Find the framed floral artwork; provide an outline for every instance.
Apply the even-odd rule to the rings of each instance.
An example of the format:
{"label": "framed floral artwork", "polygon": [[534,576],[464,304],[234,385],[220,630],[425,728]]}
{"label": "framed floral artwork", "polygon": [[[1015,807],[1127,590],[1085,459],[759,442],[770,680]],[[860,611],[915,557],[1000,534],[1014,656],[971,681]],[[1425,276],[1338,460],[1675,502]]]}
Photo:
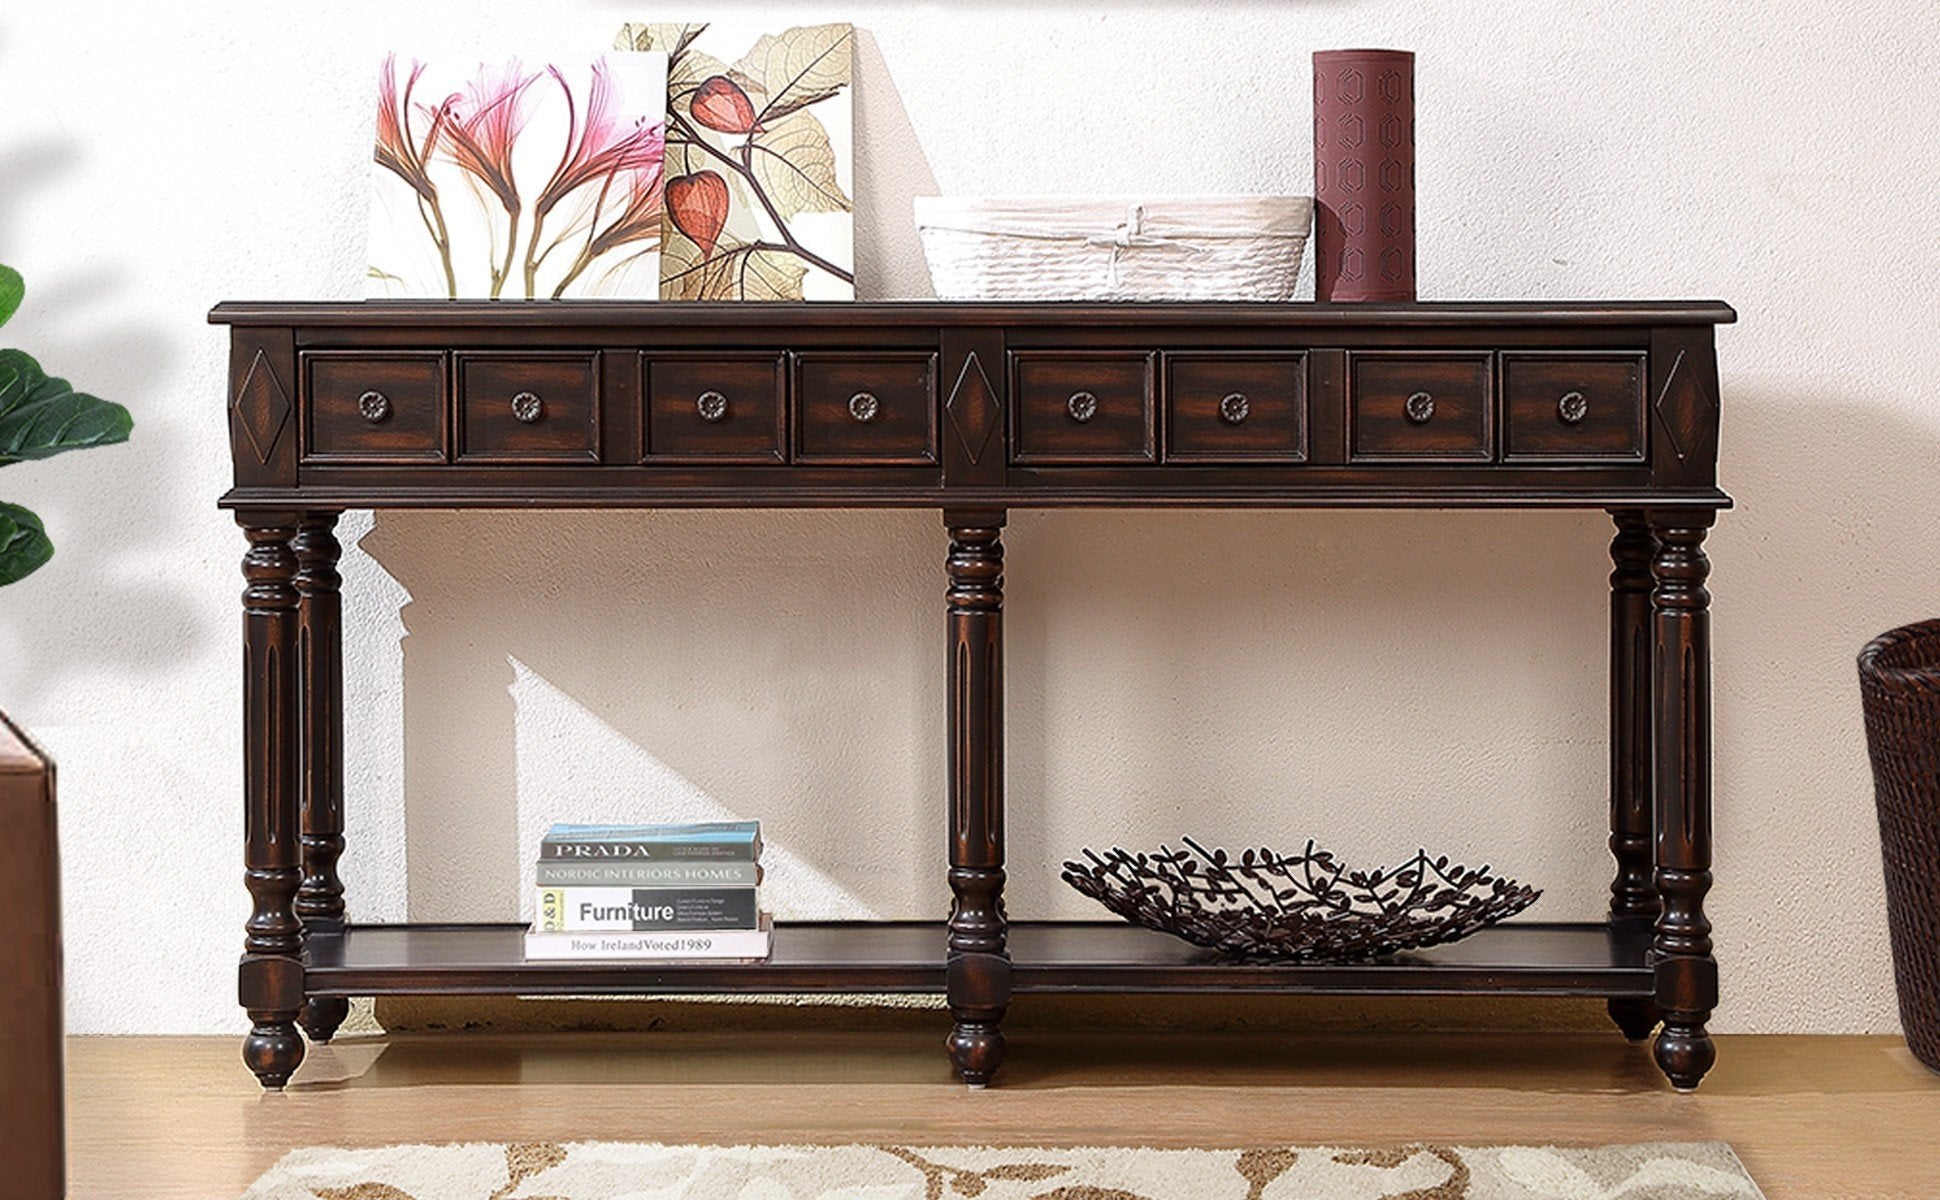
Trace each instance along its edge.
{"label": "framed floral artwork", "polygon": [[369,246],[368,294],[377,297],[544,299],[597,297],[658,298],[664,209],[666,54],[612,54],[583,60],[529,65],[514,59],[458,71],[444,63],[386,57],[379,78]]}
{"label": "framed floral artwork", "polygon": [[716,24],[625,24],[615,42],[618,49],[665,53],[668,57],[665,215],[661,264],[661,298],[695,300],[850,300],[854,298],[852,89],[854,29],[846,23],[809,26],[768,33]]}

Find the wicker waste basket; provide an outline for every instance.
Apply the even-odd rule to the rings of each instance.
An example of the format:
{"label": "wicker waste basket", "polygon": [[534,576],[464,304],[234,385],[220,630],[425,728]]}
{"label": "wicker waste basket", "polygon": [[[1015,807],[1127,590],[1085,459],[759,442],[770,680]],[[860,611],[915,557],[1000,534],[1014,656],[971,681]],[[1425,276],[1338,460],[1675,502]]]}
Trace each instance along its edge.
{"label": "wicker waste basket", "polygon": [[1858,660],[1865,724],[1874,780],[1884,862],[1889,923],[1902,1024],[1911,1053],[1930,1068],[1940,1072],[1940,618],[1890,631],[1866,645]]}

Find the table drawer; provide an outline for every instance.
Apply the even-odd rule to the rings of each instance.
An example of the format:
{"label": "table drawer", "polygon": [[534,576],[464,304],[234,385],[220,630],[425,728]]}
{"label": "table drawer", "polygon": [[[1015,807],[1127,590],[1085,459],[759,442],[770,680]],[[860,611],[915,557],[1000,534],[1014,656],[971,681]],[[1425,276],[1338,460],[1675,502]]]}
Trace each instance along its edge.
{"label": "table drawer", "polygon": [[870,354],[806,354],[795,357],[796,460],[833,464],[924,464],[936,462],[936,355],[926,352],[887,352]]}
{"label": "table drawer", "polygon": [[1061,351],[1057,352],[1017,351],[1011,355],[1013,414],[1012,461],[1025,464],[1081,464],[1155,461],[1154,384],[1156,354],[1146,353]]}
{"label": "table drawer", "polygon": [[654,354],[642,361],[647,409],[645,461],[701,461],[715,463],[771,464],[785,461],[786,396],[785,356],[777,352],[694,355]]}
{"label": "table drawer", "polygon": [[1237,353],[1167,356],[1165,460],[1216,463],[1255,461],[1296,462],[1305,459],[1306,433],[1305,356]]}
{"label": "table drawer", "polygon": [[458,354],[458,458],[462,461],[509,462],[598,461],[597,362],[592,354],[556,355]]}
{"label": "table drawer", "polygon": [[305,428],[303,450],[305,461],[386,463],[441,462],[446,458],[444,409],[445,359],[442,353],[392,354],[317,351],[303,355]]}
{"label": "table drawer", "polygon": [[1642,461],[1645,457],[1644,426],[1644,356],[1640,354],[1551,354],[1504,354],[1505,459],[1564,461],[1597,460]]}
{"label": "table drawer", "polygon": [[1351,356],[1352,457],[1357,460],[1486,461],[1492,458],[1493,356],[1486,353],[1413,354],[1397,352],[1369,352]]}

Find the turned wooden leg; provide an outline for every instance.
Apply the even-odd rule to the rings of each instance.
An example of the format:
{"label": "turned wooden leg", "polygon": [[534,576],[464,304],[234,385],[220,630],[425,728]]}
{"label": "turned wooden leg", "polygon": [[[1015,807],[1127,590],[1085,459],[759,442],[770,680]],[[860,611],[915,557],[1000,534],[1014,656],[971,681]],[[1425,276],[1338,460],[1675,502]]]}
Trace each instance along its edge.
{"label": "turned wooden leg", "polygon": [[1663,1023],[1654,1046],[1655,1060],[1677,1090],[1692,1091],[1715,1061],[1715,1047],[1704,1028],[1718,996],[1717,968],[1703,902],[1711,883],[1712,799],[1708,593],[1704,586],[1709,569],[1702,547],[1713,512],[1651,512],[1658,547],[1653,564],[1654,700],[1655,883],[1662,905],[1655,924],[1655,998]]}
{"label": "turned wooden leg", "polygon": [[[1609,901],[1614,922],[1653,922],[1661,909],[1653,881],[1651,704],[1652,672],[1651,567],[1656,545],[1643,511],[1622,510],[1613,512],[1617,532],[1611,544],[1609,726],[1610,770],[1610,850],[1617,864]],[[1609,1014],[1626,1038],[1634,1042],[1647,1039],[1660,1020],[1653,1001],[1643,997],[1618,997],[1608,1001]]]}
{"label": "turned wooden leg", "polygon": [[294,514],[247,512],[237,514],[250,544],[243,561],[245,621],[244,660],[246,883],[252,903],[239,975],[239,997],[253,1024],[243,1046],[243,1059],[266,1088],[281,1089],[303,1058],[303,1043],[295,1025],[303,1003],[303,928],[293,906],[301,876],[299,780],[298,648],[299,598],[294,582],[298,563],[290,544],[296,525]]}
{"label": "turned wooden leg", "polygon": [[[313,513],[303,516],[291,545],[298,565],[294,582],[299,598],[298,690],[301,719],[301,880],[293,906],[306,931],[340,931],[344,923],[344,890],[337,867],[344,848],[341,617],[341,578],[336,567],[342,550],[333,532],[337,513]],[[328,1043],[348,1013],[348,1000],[341,997],[307,997],[299,1021],[312,1042]]]}
{"label": "turned wooden leg", "polygon": [[947,1044],[954,1067],[968,1085],[986,1084],[1003,1059],[1005,1044],[1000,1025],[1010,994],[1010,974],[1002,896],[1004,877],[1003,801],[1002,548],[1003,512],[945,512],[951,542],[947,561],[949,638],[949,796],[951,820],[949,883],[954,897],[948,925],[946,992],[955,1023]]}

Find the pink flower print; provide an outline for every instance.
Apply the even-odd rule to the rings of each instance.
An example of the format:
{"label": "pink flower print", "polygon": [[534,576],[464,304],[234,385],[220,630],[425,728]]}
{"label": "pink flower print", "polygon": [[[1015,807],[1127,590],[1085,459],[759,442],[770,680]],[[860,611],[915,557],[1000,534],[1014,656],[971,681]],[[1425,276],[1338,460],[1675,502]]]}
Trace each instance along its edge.
{"label": "pink flower print", "polygon": [[528,118],[527,92],[540,76],[524,73],[516,58],[495,69],[484,64],[465,95],[453,95],[444,106],[451,116],[445,127],[445,148],[452,161],[494,194],[507,214],[508,227],[503,255],[494,254],[490,269],[492,298],[498,299],[510,274],[523,205],[513,174],[512,156],[514,143]]}
{"label": "pink flower print", "polygon": [[436,187],[426,171],[426,162],[436,143],[444,122],[444,110],[437,110],[421,147],[416,143],[411,129],[410,110],[412,93],[426,65],[414,60],[400,101],[396,78],[395,55],[387,55],[381,71],[375,152],[375,162],[395,173],[426,200],[436,200]]}
{"label": "pink flower print", "polygon": [[525,280],[528,294],[535,294],[538,267],[567,234],[555,238],[541,249],[540,231],[548,214],[565,198],[585,185],[601,180],[601,202],[620,174],[650,167],[658,169],[664,158],[664,124],[643,117],[624,125],[616,111],[618,98],[605,61],[595,63],[582,121],[571,87],[557,68],[548,68],[564,94],[568,109],[568,145],[559,164],[534,205],[534,224],[525,262]]}
{"label": "pink flower print", "polygon": [[[639,253],[644,254],[658,249],[661,242],[664,207],[663,161],[655,161],[651,165],[628,172],[625,181],[625,203],[618,215],[602,228],[599,224],[597,211],[586,243],[571,268],[552,294],[556,299],[594,262],[613,250],[636,243],[645,243]],[[600,208],[606,199],[603,191]],[[611,269],[624,266],[624,261]]]}
{"label": "pink flower print", "polygon": [[555,67],[552,73],[566,94],[570,121],[567,152],[537,201],[537,212],[546,213],[573,191],[590,182],[620,171],[642,167],[659,160],[664,152],[664,129],[660,124],[648,125],[644,116],[630,126],[623,126],[614,111],[616,98],[610,75],[603,60],[594,66],[583,126],[579,121],[571,90]]}
{"label": "pink flower print", "polygon": [[456,298],[457,290],[455,272],[450,253],[450,237],[435,184],[428,172],[428,160],[438,144],[448,116],[443,106],[433,110],[420,106],[419,111],[429,117],[429,125],[421,143],[416,139],[411,124],[412,94],[426,65],[414,60],[400,97],[396,79],[395,55],[387,55],[381,69],[374,161],[398,175],[417,195],[419,214],[439,256],[445,277],[448,295]]}
{"label": "pink flower print", "polygon": [[515,212],[522,206],[514,179],[511,159],[514,142],[530,114],[525,95],[539,74],[522,75],[520,63],[515,58],[496,70],[482,65],[477,79],[469,86],[467,95],[446,101],[452,118],[445,128],[446,146],[455,164],[478,178],[500,201],[508,212]]}

